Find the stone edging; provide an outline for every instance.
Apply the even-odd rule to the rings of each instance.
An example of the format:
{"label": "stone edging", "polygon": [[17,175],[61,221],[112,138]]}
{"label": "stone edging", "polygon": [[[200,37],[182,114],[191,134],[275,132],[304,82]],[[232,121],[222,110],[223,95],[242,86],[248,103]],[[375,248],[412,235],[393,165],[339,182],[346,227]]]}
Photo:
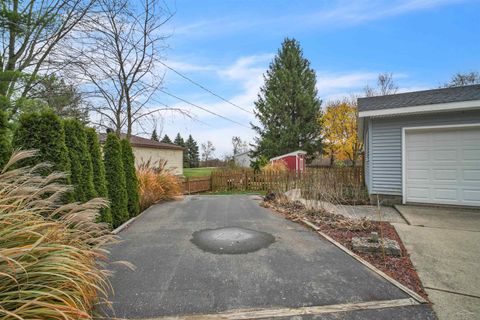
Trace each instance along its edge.
{"label": "stone edging", "polygon": [[403,291],[410,296],[420,304],[425,304],[429,302],[421,296],[409,288],[405,286],[382,271],[353,252],[332,238],[326,234],[320,231],[319,228],[306,219],[300,219],[299,221],[313,229],[319,234],[327,240],[350,256],[358,261],[371,270]]}

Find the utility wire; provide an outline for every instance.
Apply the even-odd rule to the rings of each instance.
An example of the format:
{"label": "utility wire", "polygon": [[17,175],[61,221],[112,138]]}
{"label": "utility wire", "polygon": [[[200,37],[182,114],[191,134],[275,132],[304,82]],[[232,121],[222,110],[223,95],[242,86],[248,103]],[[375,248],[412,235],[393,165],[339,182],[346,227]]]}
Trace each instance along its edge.
{"label": "utility wire", "polygon": [[174,69],[163,62],[159,61],[161,64],[175,73],[193,84],[201,88],[206,91],[225,102],[226,102],[235,107],[245,112],[252,114],[255,114],[249,110],[242,107],[226,99],[197,82],[193,80],[185,75]]}
{"label": "utility wire", "polygon": [[234,123],[243,127],[248,128],[250,129],[251,128],[241,123],[231,119],[219,114],[209,110],[205,108],[193,103],[186,100],[173,94],[161,89],[158,90],[162,92],[165,94],[181,101],[195,107],[200,109],[206,112],[214,115],[221,118],[233,123]]}

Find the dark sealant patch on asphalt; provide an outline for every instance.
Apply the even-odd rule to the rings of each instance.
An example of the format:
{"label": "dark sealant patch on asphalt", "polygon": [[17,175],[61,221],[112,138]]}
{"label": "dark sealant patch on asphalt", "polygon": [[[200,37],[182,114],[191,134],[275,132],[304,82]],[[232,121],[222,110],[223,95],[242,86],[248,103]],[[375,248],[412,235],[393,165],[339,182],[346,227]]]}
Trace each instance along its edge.
{"label": "dark sealant patch on asphalt", "polygon": [[243,254],[253,252],[267,247],[275,241],[275,237],[268,233],[239,227],[221,227],[223,228],[211,229],[207,229],[194,232],[191,242],[201,249],[208,252],[216,254]]}

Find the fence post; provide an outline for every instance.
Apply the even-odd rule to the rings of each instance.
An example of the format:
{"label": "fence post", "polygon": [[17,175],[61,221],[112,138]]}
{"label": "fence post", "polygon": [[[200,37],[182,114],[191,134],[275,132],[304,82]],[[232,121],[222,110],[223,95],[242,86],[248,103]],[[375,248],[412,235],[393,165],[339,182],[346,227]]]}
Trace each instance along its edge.
{"label": "fence post", "polygon": [[191,192],[190,181],[190,177],[187,177],[187,181],[188,193],[190,196]]}

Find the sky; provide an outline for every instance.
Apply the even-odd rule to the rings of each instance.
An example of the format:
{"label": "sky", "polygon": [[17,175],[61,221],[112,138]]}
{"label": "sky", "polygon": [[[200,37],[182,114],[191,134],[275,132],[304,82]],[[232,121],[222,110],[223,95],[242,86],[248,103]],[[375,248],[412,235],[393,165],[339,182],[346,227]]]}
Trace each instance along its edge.
{"label": "sky", "polygon": [[[446,82],[457,72],[480,71],[480,1],[442,0],[369,1],[299,0],[295,1],[279,0],[179,0],[166,2],[174,15],[164,29],[169,36],[166,40],[167,47],[163,53],[163,61],[169,66],[244,109],[253,110],[259,89],[263,84],[263,76],[285,37],[293,37],[300,42],[304,55],[310,62],[317,75],[318,94],[324,105],[329,101],[361,93],[366,85],[375,86],[378,73],[391,72],[400,92],[435,88]],[[162,68],[160,76],[164,76],[164,90],[201,107],[239,123],[231,122],[159,92],[152,107],[158,102],[187,111],[189,116],[173,112],[164,112],[158,122],[157,130],[173,139],[178,132],[186,139],[190,133],[199,144],[210,140],[216,148],[215,156],[221,158],[232,153],[231,138],[236,135],[251,143],[256,134],[250,127],[250,122],[255,122],[254,115],[237,108],[194,85],[170,70]]]}

